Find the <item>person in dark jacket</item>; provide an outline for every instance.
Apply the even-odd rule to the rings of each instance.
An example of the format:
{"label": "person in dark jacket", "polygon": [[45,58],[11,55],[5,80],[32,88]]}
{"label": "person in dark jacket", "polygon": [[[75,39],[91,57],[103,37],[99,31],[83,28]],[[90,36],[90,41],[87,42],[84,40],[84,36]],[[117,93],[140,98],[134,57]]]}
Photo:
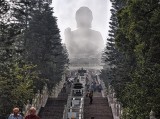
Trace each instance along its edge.
{"label": "person in dark jacket", "polygon": [[25,119],[40,119],[39,116],[36,115],[36,108],[35,107],[31,107],[29,111],[30,114],[25,117]]}
{"label": "person in dark jacket", "polygon": [[93,100],[93,92],[92,90],[89,94],[90,104],[92,104]]}

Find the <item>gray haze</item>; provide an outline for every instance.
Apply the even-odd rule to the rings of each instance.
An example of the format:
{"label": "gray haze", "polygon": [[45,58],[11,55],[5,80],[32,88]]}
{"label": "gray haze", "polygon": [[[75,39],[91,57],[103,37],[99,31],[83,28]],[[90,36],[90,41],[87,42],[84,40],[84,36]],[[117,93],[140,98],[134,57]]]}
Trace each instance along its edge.
{"label": "gray haze", "polygon": [[64,42],[64,30],[68,27],[69,27],[73,30],[75,30],[77,25],[76,26],[75,16],[76,10],[83,6],[86,6],[90,8],[93,13],[93,17],[92,28],[93,29],[100,32],[102,35],[104,41],[106,42],[106,40],[105,40],[108,36],[109,24],[109,20],[111,15],[110,11],[111,5],[110,0],[54,0],[52,5],[54,8],[54,14],[58,19],[58,25],[61,31],[62,42]]}

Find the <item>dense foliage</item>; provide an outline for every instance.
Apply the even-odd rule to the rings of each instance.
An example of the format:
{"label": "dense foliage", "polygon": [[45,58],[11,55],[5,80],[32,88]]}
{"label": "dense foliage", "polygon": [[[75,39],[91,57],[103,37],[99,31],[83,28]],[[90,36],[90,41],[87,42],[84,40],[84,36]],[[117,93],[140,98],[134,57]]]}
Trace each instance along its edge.
{"label": "dense foliage", "polygon": [[60,81],[65,70],[65,66],[68,62],[66,49],[62,46],[56,19],[53,15],[53,11],[49,4],[40,0],[28,0],[24,1],[18,0],[9,1],[5,0],[1,0],[0,3],[0,103],[0,114],[6,115],[10,113],[12,108],[16,106],[20,107],[22,109],[23,105],[26,104],[27,100],[31,100],[37,91],[42,89],[47,82],[50,92],[54,85]]}
{"label": "dense foliage", "polygon": [[[130,119],[140,119],[149,118],[149,114],[152,109],[156,113],[156,118],[160,118],[160,100],[159,102],[160,96],[159,92],[160,90],[160,69],[160,41],[159,43],[160,35],[160,5],[159,0],[127,0],[129,1],[121,0],[123,1],[115,0],[111,0],[113,7],[114,11],[116,11],[116,15],[114,15],[113,10],[111,10],[112,14],[110,26],[111,30],[110,33],[114,32],[114,35],[110,36],[109,41],[107,45],[106,52],[106,63],[113,64],[110,68],[104,70],[112,72],[105,77],[113,76],[108,78],[111,83],[115,89],[118,98],[123,105],[124,113],[124,118]],[[116,24],[116,29],[117,30],[113,31],[116,19],[118,24]],[[111,45],[110,40],[111,38],[113,42]]]}

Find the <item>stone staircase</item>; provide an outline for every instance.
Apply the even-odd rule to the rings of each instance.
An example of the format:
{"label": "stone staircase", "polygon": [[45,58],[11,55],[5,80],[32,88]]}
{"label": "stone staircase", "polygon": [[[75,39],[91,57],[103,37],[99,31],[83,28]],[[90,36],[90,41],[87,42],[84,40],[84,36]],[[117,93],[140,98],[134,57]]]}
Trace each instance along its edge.
{"label": "stone staircase", "polygon": [[62,99],[58,98],[59,99],[55,98],[49,98],[46,105],[42,110],[39,116],[42,118],[40,119],[62,119],[63,117],[64,105],[66,104],[67,100],[66,99]]}
{"label": "stone staircase", "polygon": [[107,98],[101,97],[93,97],[93,104],[89,104],[89,98],[85,98],[84,109],[84,119],[92,119],[91,117],[93,117],[93,119],[109,119],[113,119],[111,108],[110,108],[108,103]]}
{"label": "stone staircase", "polygon": [[58,96],[57,98],[50,97],[47,102],[47,103],[44,108],[41,109],[39,115],[41,119],[62,119],[63,117],[64,106],[65,106],[67,102],[68,94],[62,90]]}

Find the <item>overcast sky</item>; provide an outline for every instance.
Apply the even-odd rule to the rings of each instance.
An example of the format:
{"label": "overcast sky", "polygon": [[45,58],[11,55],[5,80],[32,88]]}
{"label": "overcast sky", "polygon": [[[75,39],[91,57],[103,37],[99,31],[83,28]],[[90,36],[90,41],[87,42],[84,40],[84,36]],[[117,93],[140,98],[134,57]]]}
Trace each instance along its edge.
{"label": "overcast sky", "polygon": [[54,14],[58,19],[58,27],[60,28],[61,32],[62,42],[64,42],[64,30],[69,27],[73,30],[77,29],[76,28],[75,14],[78,9],[83,6],[89,7],[92,11],[93,12],[93,16],[92,29],[99,31],[102,35],[105,42],[108,35],[109,25],[109,20],[111,15],[110,11],[111,5],[110,0],[54,0],[52,5],[54,8]]}

